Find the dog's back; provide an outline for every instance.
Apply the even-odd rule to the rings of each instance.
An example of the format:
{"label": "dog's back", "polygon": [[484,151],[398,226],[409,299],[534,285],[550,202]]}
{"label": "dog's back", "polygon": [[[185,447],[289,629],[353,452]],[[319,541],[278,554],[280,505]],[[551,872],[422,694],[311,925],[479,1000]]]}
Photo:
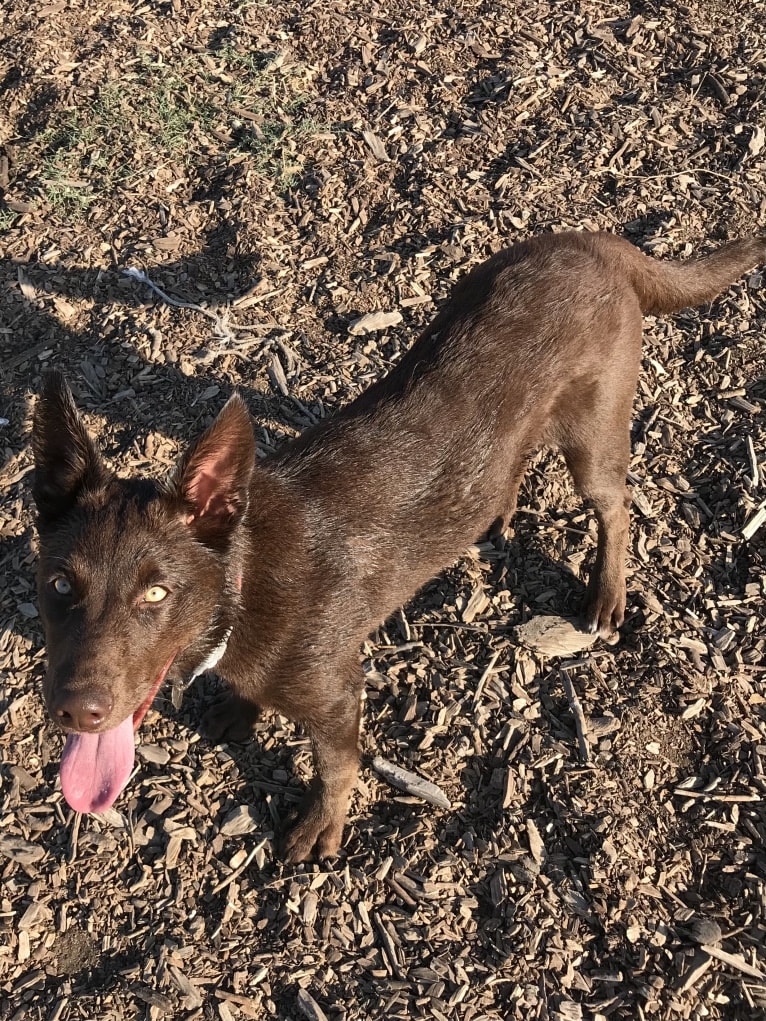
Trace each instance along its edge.
{"label": "dog's back", "polygon": [[[766,241],[757,238],[733,243],[699,260],[663,263],[647,257],[627,241],[607,233],[570,232],[533,238],[500,252],[458,282],[449,301],[395,368],[337,415],[280,452],[267,467],[288,479],[299,501],[313,508],[317,529],[327,531],[325,549],[354,583],[356,614],[365,614],[360,594],[369,591],[376,609],[383,601],[387,614],[465,549],[467,535],[477,538],[494,522],[508,523],[526,456],[543,444],[561,447],[572,461],[617,459],[623,488],[631,406],[641,357],[642,311],[674,308],[711,297],[765,253]],[[590,498],[595,480],[588,478],[581,483]]]}

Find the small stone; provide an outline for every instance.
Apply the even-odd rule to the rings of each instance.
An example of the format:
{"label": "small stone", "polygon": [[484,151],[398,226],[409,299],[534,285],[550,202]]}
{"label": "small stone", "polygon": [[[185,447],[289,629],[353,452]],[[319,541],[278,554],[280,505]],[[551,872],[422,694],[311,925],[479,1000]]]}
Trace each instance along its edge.
{"label": "small stone", "polygon": [[718,923],[711,919],[702,917],[697,917],[692,919],[686,924],[685,931],[690,941],[697,944],[718,944],[722,939],[722,932]]}

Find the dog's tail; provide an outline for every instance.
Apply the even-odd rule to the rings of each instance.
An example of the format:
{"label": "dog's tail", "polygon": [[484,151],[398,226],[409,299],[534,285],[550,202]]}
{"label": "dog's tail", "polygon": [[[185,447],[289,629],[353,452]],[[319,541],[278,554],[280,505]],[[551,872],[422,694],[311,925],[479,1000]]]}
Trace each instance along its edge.
{"label": "dog's tail", "polygon": [[766,233],[751,238],[732,242],[701,258],[683,261],[663,262],[646,256],[634,249],[635,256],[630,259],[629,273],[643,312],[655,315],[667,314],[710,301],[750,269],[766,261]]}

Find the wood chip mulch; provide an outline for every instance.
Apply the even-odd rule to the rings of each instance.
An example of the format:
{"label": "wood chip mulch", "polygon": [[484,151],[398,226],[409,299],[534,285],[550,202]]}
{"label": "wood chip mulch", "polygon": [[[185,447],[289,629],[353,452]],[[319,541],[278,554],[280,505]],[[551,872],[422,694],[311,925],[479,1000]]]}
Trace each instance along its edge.
{"label": "wood chip mulch", "polygon": [[111,463],[121,470],[163,474],[236,386],[250,403],[264,451],[333,411],[395,362],[461,274],[492,251],[532,233],[573,227],[617,230],[656,256],[681,257],[766,226],[766,37],[760,5],[746,0],[611,5],[603,2],[315,2],[5,0],[0,28],[0,575],[0,1021],[418,1018],[507,1021],[750,1019],[766,1016],[766,618],[765,271],[756,270],[711,305],[647,324],[644,366],[635,407],[628,618],[618,644],[592,643],[564,622],[576,616],[596,532],[556,455],[543,451],[531,462],[512,536],[478,544],[383,627],[366,646],[365,762],[342,855],[333,863],[287,869],[275,855],[275,838],[306,783],[311,761],[303,734],[281,718],[265,718],[252,745],[210,747],[196,731],[211,686],[163,692],[141,728],[136,775],[113,809],[101,817],[75,817],[61,797],[56,773],[63,739],[45,720],[39,691],[45,656],[36,603],[30,495],[29,402],[47,365],[64,367]]}

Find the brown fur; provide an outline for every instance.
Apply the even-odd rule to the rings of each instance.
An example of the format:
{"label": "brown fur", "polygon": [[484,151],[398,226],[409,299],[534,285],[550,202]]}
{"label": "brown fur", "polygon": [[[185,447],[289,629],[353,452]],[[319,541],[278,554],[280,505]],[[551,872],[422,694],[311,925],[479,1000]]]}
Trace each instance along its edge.
{"label": "brown fur", "polygon": [[[142,704],[171,654],[171,676],[187,676],[232,628],[219,671],[231,684],[232,699],[210,712],[208,728],[215,738],[245,738],[260,706],[267,706],[307,725],[318,770],[301,816],[287,839],[287,854],[294,861],[337,852],[357,769],[361,687],[360,644],[381,621],[489,529],[504,529],[513,514],[526,457],[543,443],[561,447],[580,494],[593,504],[599,525],[598,550],[583,609],[586,625],[605,636],[621,625],[625,606],[624,564],[630,498],[625,486],[632,401],[640,362],[642,311],[658,314],[710,299],[766,255],[764,238],[735,242],[698,261],[660,264],[611,234],[572,233],[537,237],[498,254],[461,280],[444,309],[394,369],[336,416],[257,464],[250,418],[241,400],[234,396],[205,435],[188,451],[169,485],[115,479],[102,464],[60,376],[49,376],[37,405],[34,425],[35,489],[41,545],[39,583],[49,662],[44,694],[51,714],[68,730],[99,731],[114,725]],[[160,583],[169,588],[170,596],[154,607],[140,601],[146,586]],[[73,590],[64,598],[51,585],[63,573]]]}

